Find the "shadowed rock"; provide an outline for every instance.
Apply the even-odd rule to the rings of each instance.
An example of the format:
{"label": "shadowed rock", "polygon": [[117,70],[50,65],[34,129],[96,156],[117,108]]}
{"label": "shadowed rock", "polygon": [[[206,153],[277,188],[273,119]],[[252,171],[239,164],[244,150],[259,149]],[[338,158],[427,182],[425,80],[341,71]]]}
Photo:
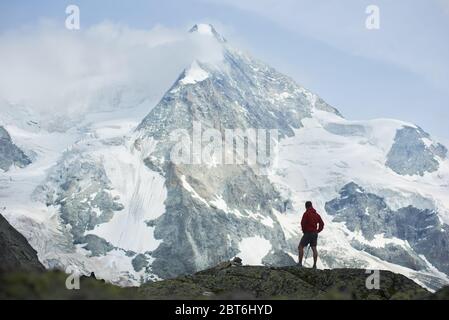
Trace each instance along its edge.
{"label": "shadowed rock", "polygon": [[0,215],[0,272],[35,271],[44,271],[45,269],[43,265],[38,261],[37,253],[29,244],[23,235],[14,229],[2,215]]}
{"label": "shadowed rock", "polygon": [[[398,239],[408,243],[409,247],[400,246],[391,244],[378,248],[352,240],[351,245],[356,249],[365,251],[384,260],[416,270],[425,270],[427,265],[422,256],[444,273],[449,274],[448,250],[449,246],[449,226],[441,221],[436,210],[420,209],[410,206],[394,210],[389,207],[383,198],[368,192],[358,185],[352,182],[343,187],[340,191],[339,197],[325,203],[326,212],[333,217],[333,222],[344,222],[347,228],[353,232],[360,232],[366,240],[372,241],[377,235],[390,239]],[[436,289],[441,287],[439,283],[429,282],[425,280],[426,285]]]}
{"label": "shadowed rock", "polygon": [[12,166],[15,165],[22,168],[30,164],[31,160],[25,155],[23,151],[16,146],[12,141],[11,137],[7,131],[0,125],[0,169],[6,171]]}
{"label": "shadowed rock", "polygon": [[387,166],[400,175],[423,175],[428,172],[433,172],[439,169],[439,165],[438,158],[445,159],[447,155],[447,149],[443,145],[436,143],[428,144],[424,141],[431,141],[429,134],[425,132],[420,128],[414,128],[406,126],[397,131],[393,145],[387,156],[386,166]]}

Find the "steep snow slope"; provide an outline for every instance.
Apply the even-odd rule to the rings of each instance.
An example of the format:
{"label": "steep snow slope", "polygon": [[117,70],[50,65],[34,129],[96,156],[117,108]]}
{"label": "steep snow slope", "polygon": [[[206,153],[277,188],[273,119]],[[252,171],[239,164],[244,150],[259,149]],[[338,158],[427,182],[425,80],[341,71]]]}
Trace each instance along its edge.
{"label": "steep snow slope", "polygon": [[[297,131],[294,137],[281,140],[281,154],[289,155],[285,158],[280,157],[278,164],[278,173],[285,172],[285,183],[296,190],[310,190],[312,199],[329,199],[336,195],[341,187],[351,181],[362,184],[364,188],[374,193],[384,195],[388,203],[396,208],[411,203],[419,207],[424,207],[428,205],[424,200],[419,206],[420,199],[427,199],[439,210],[441,218],[446,221],[448,217],[449,200],[446,193],[448,185],[449,174],[448,159],[440,160],[438,171],[421,176],[398,175],[385,165],[388,153],[393,144],[396,131],[405,126],[414,127],[410,124],[394,120],[349,121],[331,114],[316,110],[312,118],[303,120],[304,127]],[[328,130],[338,124],[341,129],[357,127],[360,131],[350,134]],[[395,194],[395,197],[388,197],[386,193]]]}
{"label": "steep snow slope", "polygon": [[[326,213],[325,204],[338,196],[340,189],[350,182],[355,182],[370,192],[382,196],[389,206],[396,209],[411,205],[418,208],[437,210],[439,218],[447,224],[449,201],[447,196],[449,172],[447,159],[440,162],[440,168],[437,172],[424,175],[404,176],[397,174],[385,165],[388,153],[393,143],[396,132],[405,126],[415,127],[410,124],[398,121],[384,119],[368,121],[349,121],[329,113],[315,110],[311,118],[303,121],[304,127],[295,132],[295,136],[281,141],[278,164],[270,175],[270,179],[286,198],[292,198],[293,208],[302,208],[304,201],[310,199],[314,201],[315,206],[322,215],[326,223],[326,230],[320,237],[320,246],[325,255],[321,261],[323,267],[333,267],[341,264],[348,265],[344,260],[350,261],[374,268],[385,268],[400,272],[418,281],[426,278],[409,269],[377,259],[376,254],[367,255],[368,249],[354,246],[354,239],[371,247],[382,248],[386,257],[389,253],[385,247],[392,244],[404,246],[404,252],[412,252],[412,255],[418,257],[406,240],[382,235],[389,229],[388,225],[372,239],[368,239],[359,231],[348,230],[345,221],[335,222],[333,217]],[[426,266],[420,270],[425,274],[432,274],[441,280],[423,281],[424,284],[429,285],[448,282],[448,276],[437,270],[425,257],[420,257],[425,259]],[[286,228],[291,228],[291,224],[297,223],[299,231],[299,220],[295,214],[283,224]],[[359,213],[370,216],[369,205],[358,209]],[[399,265],[407,264],[405,258]],[[350,206],[357,205],[351,202]],[[288,233],[294,234],[295,230]]]}
{"label": "steep snow slope", "polygon": [[[164,194],[163,179],[145,167],[138,154],[131,151],[135,146],[127,144],[127,138],[148,110],[150,104],[142,104],[132,108],[126,108],[87,114],[75,125],[68,121],[68,130],[62,132],[50,130],[49,123],[41,124],[42,118],[30,112],[11,112],[13,108],[2,108],[2,118],[8,130],[20,146],[33,155],[33,163],[24,169],[16,168],[0,174],[1,187],[0,192],[1,212],[24,235],[38,252],[40,260],[48,267],[69,268],[87,274],[93,271],[101,277],[125,285],[140,283],[141,274],[135,271],[133,260],[138,254],[156,248],[158,243],[151,234],[151,227],[146,226],[146,221],[154,218],[163,213],[163,202]],[[111,184],[108,188],[112,198],[117,197],[127,206],[120,215],[113,216],[106,228],[98,224],[85,235],[100,235],[111,242],[111,249],[106,255],[94,256],[82,243],[78,243],[71,232],[73,228],[64,218],[60,205],[51,206],[53,200],[46,193],[53,188],[60,189],[55,179],[67,178],[66,184],[83,172],[82,168],[89,162],[94,163],[93,170],[98,167],[105,170],[106,180]],[[88,200],[94,201],[96,195],[92,192]],[[97,207],[92,212],[101,213],[101,209]],[[85,187],[89,186],[89,181],[85,180]],[[155,207],[150,211],[145,209],[151,206]],[[75,163],[79,163],[82,167],[76,167]],[[117,209],[124,205],[118,203]],[[94,244],[91,249],[98,250]],[[151,145],[141,147],[151,148]]]}

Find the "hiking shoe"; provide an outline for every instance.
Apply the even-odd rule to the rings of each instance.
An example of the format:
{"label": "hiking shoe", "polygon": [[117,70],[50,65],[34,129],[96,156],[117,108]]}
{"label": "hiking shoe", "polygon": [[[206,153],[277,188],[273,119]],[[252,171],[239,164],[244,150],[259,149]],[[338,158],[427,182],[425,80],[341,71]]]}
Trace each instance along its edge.
{"label": "hiking shoe", "polygon": [[300,263],[298,263],[297,262],[296,267],[301,268],[304,266]]}

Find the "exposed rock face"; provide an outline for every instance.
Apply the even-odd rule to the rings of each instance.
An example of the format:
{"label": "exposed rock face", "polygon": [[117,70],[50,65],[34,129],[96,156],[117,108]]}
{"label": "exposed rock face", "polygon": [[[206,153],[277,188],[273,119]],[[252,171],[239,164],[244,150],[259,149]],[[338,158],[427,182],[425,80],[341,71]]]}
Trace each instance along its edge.
{"label": "exposed rock face", "polygon": [[[166,213],[157,220],[155,227],[155,236],[164,240],[162,244],[153,252],[152,256],[157,259],[152,264],[154,270],[162,278],[172,277],[180,274],[191,273],[211,266],[222,260],[231,258],[239,253],[239,244],[243,239],[257,235],[270,241],[273,248],[280,250],[285,247],[286,243],[281,227],[274,218],[272,208],[280,206],[277,200],[279,196],[266,179],[257,177],[252,171],[241,168],[227,170],[223,168],[195,171],[169,166],[166,172],[168,191],[168,196],[166,202]],[[198,192],[197,198],[188,191],[191,187]],[[216,177],[206,185],[208,175]],[[258,203],[258,211],[254,213],[254,203]],[[226,205],[221,205],[220,198]]]}
{"label": "exposed rock face", "polygon": [[65,224],[70,226],[70,230],[75,244],[82,244],[87,243],[87,248],[96,256],[104,254],[114,248],[109,244],[104,240],[94,235],[86,235],[86,232],[92,230],[97,226],[111,220],[114,214],[118,214],[123,207],[119,200],[110,194],[111,184],[101,164],[88,156],[84,158],[78,156],[77,152],[68,151],[58,164],[49,175],[47,184],[41,186],[35,193],[37,197],[43,197],[47,205],[59,206],[61,213],[61,218]]}
{"label": "exposed rock face", "polygon": [[387,239],[396,239],[403,240],[400,246],[392,242],[378,248],[368,244],[363,244],[355,240],[351,244],[359,250],[364,250],[384,260],[418,270],[425,268],[425,261],[419,256],[422,255],[442,272],[449,273],[449,261],[448,257],[449,247],[449,226],[440,221],[437,212],[430,210],[422,210],[409,206],[395,211],[388,207],[383,198],[371,193],[367,193],[363,188],[354,183],[349,183],[341,189],[339,197],[325,204],[327,213],[334,216],[334,222],[344,222],[348,229],[353,232],[359,232],[367,240],[372,240],[377,236],[381,236]]}
{"label": "exposed rock face", "polygon": [[263,258],[262,263],[267,266],[275,267],[280,266],[292,266],[296,265],[296,261],[288,254],[282,251],[277,250],[279,251],[273,251],[271,252]]}
{"label": "exposed rock face", "polygon": [[[236,51],[230,50],[224,50],[224,63],[227,68],[218,69],[212,65],[196,62],[209,76],[203,81],[186,85],[182,83],[187,71],[182,74],[178,80],[146,118],[142,122],[138,129],[148,136],[159,138],[166,136],[175,129],[188,129],[192,127],[193,121],[199,121],[206,127],[211,127],[221,130],[225,128],[254,128],[279,129],[282,135],[293,135],[292,128],[301,128],[301,118],[310,117],[310,112],[313,107],[310,101],[312,94],[272,68]],[[316,108],[337,113],[339,112],[314,95]]]}
{"label": "exposed rock face", "polygon": [[[144,161],[151,170],[159,172],[165,177],[168,194],[165,203],[166,213],[151,224],[155,226],[155,236],[164,241],[153,253],[152,270],[162,279],[200,270],[214,265],[220,261],[231,258],[240,252],[240,243],[246,238],[258,236],[269,241],[271,245],[261,263],[278,266],[292,264],[293,259],[284,252],[297,250],[285,239],[284,233],[275,216],[275,212],[283,212],[290,199],[283,199],[265,175],[258,174],[257,169],[248,165],[203,165],[176,164],[171,161],[170,153],[175,144],[168,138],[174,130],[184,129],[192,136],[195,122],[200,123],[203,129],[214,128],[225,135],[225,129],[278,129],[281,137],[293,135],[293,128],[300,128],[302,119],[310,116],[313,108],[339,114],[336,110],[317,97],[296,84],[292,80],[269,67],[235,50],[226,47],[223,52],[224,60],[222,69],[206,63],[195,62],[194,67],[207,75],[193,84],[186,84],[185,79],[190,71],[185,71],[157,105],[141,123],[137,130],[139,136],[136,146],[147,139],[154,139],[159,142],[154,153]],[[202,147],[207,143],[202,141]]]}
{"label": "exposed rock face", "polygon": [[382,198],[372,194],[366,193],[361,187],[354,183],[349,183],[342,188],[340,192],[340,197],[327,203],[325,207],[327,213],[334,216],[333,222],[344,222],[350,231],[359,231],[369,240],[373,240],[376,234],[383,233],[388,237],[392,237],[394,226],[390,223],[393,219],[393,214]]}
{"label": "exposed rock face", "polygon": [[39,272],[45,270],[44,266],[39,262],[36,251],[32,248],[24,237],[10,225],[6,219],[0,214],[0,272],[14,272],[23,271],[30,272],[35,271]]}
{"label": "exposed rock face", "polygon": [[397,237],[406,240],[418,254],[422,255],[440,270],[449,275],[449,261],[448,257],[449,247],[449,226],[441,222],[435,211],[427,210],[420,210],[410,206],[409,207],[398,209],[396,221],[397,229]]}
{"label": "exposed rock face", "polygon": [[30,164],[31,160],[25,155],[23,151],[16,146],[12,141],[11,137],[4,127],[0,126],[0,170],[7,171],[13,164],[21,168],[22,168]]}
{"label": "exposed rock face", "polygon": [[85,244],[83,248],[91,252],[92,256],[102,256],[106,254],[107,252],[111,251],[116,248],[108,242],[102,238],[92,234],[87,234],[89,235],[83,236],[74,241],[75,244]]}
{"label": "exposed rock face", "polygon": [[138,254],[132,261],[132,264],[135,271],[138,272],[142,270],[148,266],[149,264],[146,256],[142,254]]}
{"label": "exposed rock face", "polygon": [[439,165],[438,158],[443,159],[447,157],[447,148],[440,144],[431,142],[429,134],[423,131],[421,128],[404,127],[397,131],[393,146],[392,147],[387,156],[386,166],[387,166],[397,173],[403,175],[419,175],[423,176],[426,172],[433,172],[439,169]]}

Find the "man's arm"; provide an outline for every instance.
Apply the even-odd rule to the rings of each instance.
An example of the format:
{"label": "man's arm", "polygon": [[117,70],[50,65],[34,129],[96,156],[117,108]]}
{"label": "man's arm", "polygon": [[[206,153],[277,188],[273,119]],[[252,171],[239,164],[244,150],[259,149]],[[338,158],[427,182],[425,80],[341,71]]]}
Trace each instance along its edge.
{"label": "man's arm", "polygon": [[319,226],[317,232],[319,233],[323,230],[324,226],[324,223],[320,215],[318,214],[317,213],[318,218],[318,222]]}
{"label": "man's arm", "polygon": [[303,214],[301,221],[301,227],[302,231],[304,231],[305,223],[305,214]]}

